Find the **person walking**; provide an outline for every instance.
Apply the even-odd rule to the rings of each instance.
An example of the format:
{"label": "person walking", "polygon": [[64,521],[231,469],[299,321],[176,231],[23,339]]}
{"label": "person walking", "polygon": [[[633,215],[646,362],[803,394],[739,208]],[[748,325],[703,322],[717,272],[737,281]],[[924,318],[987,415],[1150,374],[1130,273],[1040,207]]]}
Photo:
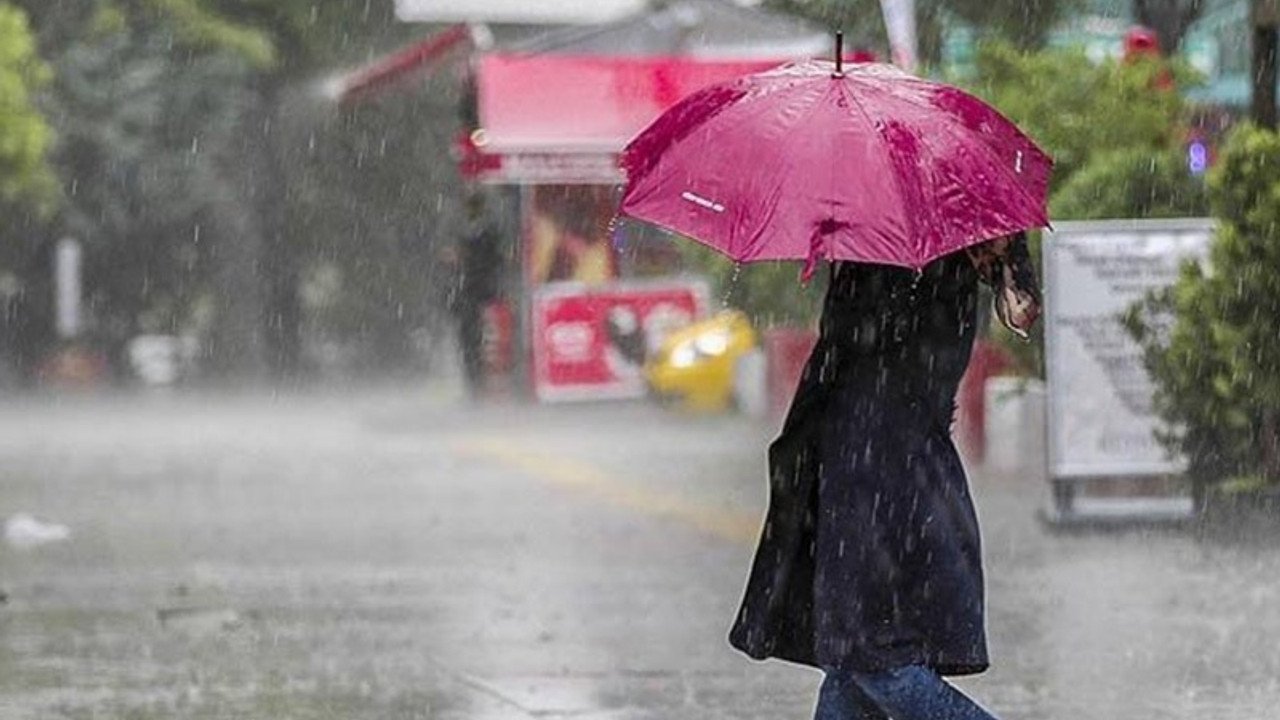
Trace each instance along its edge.
{"label": "person walking", "polygon": [[468,226],[458,248],[459,259],[455,290],[450,307],[456,319],[460,357],[468,390],[473,398],[483,394],[487,377],[484,355],[484,319],[486,307],[500,298],[504,262],[501,236],[490,216],[482,192],[474,191],[468,195],[466,202]]}
{"label": "person walking", "polygon": [[818,668],[826,674],[817,699],[815,720],[988,720],[990,714],[942,678],[984,672],[989,665],[985,633],[984,583],[979,528],[962,463],[950,436],[956,390],[966,369],[975,335],[980,283],[986,283],[994,294],[996,314],[1006,326],[1024,338],[1039,314],[1039,293],[1024,234],[1016,233],[946,255],[919,270],[851,262],[833,263],[817,339],[780,434],[769,448],[770,504],[741,605],[730,633],[730,644],[755,659],[776,658]]}

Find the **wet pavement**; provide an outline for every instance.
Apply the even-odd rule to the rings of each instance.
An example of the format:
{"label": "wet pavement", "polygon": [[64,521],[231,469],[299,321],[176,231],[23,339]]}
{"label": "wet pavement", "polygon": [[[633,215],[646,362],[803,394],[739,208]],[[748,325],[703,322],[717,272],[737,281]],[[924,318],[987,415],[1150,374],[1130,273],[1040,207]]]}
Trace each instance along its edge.
{"label": "wet pavement", "polygon": [[[438,387],[315,397],[151,396],[128,398],[24,398],[0,408],[0,520],[21,513],[68,526],[70,539],[29,546],[0,542],[0,719],[69,718],[615,719],[808,718],[819,677],[809,669],[745,660],[725,644],[765,500],[763,454],[770,428],[744,418],[687,418],[641,404],[467,408]],[[960,684],[1004,719],[1076,718],[1273,720],[1280,706],[1280,548],[1210,545],[1176,534],[1047,535],[1034,519],[1046,493],[1039,479],[996,476],[977,470],[973,482],[986,537],[993,670]]]}

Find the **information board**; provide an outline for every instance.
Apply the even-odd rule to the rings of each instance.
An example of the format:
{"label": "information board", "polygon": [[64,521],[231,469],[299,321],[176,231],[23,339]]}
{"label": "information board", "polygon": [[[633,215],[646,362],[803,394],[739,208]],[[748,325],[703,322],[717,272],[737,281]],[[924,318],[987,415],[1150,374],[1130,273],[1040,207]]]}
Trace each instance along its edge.
{"label": "information board", "polygon": [[1121,318],[1146,292],[1173,284],[1184,261],[1206,259],[1214,225],[1211,220],[1114,221],[1062,223],[1044,235],[1043,254],[1045,262],[1047,378],[1050,476],[1056,479],[1158,475],[1180,472],[1184,464],[1156,440],[1160,422],[1153,410],[1153,386],[1142,362],[1141,350],[1125,330]]}

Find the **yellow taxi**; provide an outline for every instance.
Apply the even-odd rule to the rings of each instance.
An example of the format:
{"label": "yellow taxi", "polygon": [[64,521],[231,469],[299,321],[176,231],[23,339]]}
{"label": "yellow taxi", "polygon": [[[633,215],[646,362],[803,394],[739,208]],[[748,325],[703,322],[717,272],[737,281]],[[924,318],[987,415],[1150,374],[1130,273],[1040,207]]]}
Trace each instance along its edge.
{"label": "yellow taxi", "polygon": [[644,377],[652,393],[660,399],[673,401],[692,411],[707,412],[724,411],[733,408],[735,396],[735,369],[739,359],[758,346],[757,333],[744,312],[726,311],[706,320],[688,326],[670,334],[644,366]]}

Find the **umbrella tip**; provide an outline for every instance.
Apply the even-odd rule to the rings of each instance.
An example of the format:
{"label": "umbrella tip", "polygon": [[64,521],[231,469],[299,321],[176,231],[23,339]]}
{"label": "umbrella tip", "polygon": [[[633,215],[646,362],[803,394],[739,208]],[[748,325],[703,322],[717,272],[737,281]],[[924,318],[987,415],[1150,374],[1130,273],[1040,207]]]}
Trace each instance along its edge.
{"label": "umbrella tip", "polygon": [[835,64],[836,68],[833,77],[843,77],[843,68],[842,64],[843,56],[843,34],[842,30],[836,30],[835,35]]}

